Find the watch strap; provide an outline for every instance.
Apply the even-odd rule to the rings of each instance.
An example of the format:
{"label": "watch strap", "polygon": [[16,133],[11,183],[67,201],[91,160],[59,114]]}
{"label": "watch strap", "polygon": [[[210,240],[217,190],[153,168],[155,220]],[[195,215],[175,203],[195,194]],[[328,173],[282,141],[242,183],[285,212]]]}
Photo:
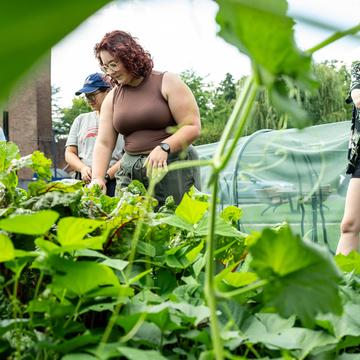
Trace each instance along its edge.
{"label": "watch strap", "polygon": [[166,143],[160,143],[159,145],[163,151],[168,152],[166,153],[170,154],[170,145]]}

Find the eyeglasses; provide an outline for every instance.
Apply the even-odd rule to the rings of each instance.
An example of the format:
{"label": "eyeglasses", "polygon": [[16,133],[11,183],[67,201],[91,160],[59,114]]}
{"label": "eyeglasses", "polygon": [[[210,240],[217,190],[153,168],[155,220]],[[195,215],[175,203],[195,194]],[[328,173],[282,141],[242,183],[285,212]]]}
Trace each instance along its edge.
{"label": "eyeglasses", "polygon": [[104,64],[100,65],[101,70],[105,73],[106,73],[110,70],[111,71],[117,71],[119,68],[119,64],[114,61],[110,61],[108,64]]}
{"label": "eyeglasses", "polygon": [[95,100],[97,95],[103,91],[98,91],[100,90],[90,93],[86,93],[84,94],[86,99],[91,102]]}

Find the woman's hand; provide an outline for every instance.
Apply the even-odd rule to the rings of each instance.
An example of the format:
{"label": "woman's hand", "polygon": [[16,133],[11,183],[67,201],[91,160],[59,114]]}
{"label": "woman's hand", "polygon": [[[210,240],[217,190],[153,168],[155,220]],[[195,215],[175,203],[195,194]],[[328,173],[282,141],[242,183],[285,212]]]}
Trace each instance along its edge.
{"label": "woman's hand", "polygon": [[106,180],[103,178],[93,178],[88,186],[88,187],[92,187],[97,184],[98,185],[99,185],[103,193],[106,194],[106,189],[107,191],[106,184]]}
{"label": "woman's hand", "polygon": [[146,165],[147,171],[147,177],[156,176],[159,170],[167,170],[167,167],[168,153],[161,148],[160,146],[156,146],[150,153],[147,158],[144,164],[144,168]]}
{"label": "woman's hand", "polygon": [[90,183],[92,174],[92,171],[90,167],[86,165],[84,165],[80,170],[81,175],[81,179],[86,183]]}

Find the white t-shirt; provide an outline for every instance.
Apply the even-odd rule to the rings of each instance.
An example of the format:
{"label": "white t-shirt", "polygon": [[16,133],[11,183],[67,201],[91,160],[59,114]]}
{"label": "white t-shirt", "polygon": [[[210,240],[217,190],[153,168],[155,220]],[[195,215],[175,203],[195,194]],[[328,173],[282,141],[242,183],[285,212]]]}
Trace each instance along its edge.
{"label": "white t-shirt", "polygon": [[[96,112],[95,111],[87,113],[81,114],[77,117],[75,119],[71,127],[65,147],[70,146],[77,146],[78,156],[86,165],[91,167],[92,163],[93,150],[98,132],[99,118]],[[114,150],[112,156],[110,163],[110,167],[117,161],[121,158],[124,145],[123,135],[119,134],[118,136],[116,145]]]}
{"label": "white t-shirt", "polygon": [[2,127],[0,127],[0,141],[6,141],[6,140]]}

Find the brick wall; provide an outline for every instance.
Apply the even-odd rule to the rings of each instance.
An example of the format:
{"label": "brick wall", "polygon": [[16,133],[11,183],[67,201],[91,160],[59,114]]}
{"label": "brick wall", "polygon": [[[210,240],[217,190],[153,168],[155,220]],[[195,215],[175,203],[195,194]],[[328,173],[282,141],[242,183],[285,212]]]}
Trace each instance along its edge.
{"label": "brick wall", "polygon": [[[56,151],[55,145],[52,141],[51,102],[50,53],[38,68],[30,73],[25,80],[22,81],[12,93],[9,99],[8,107],[9,119],[9,140],[16,143],[19,147],[21,155],[27,155],[36,150],[44,152],[46,156],[52,158]],[[19,179],[26,179],[31,178],[32,173],[29,169],[19,172]]]}

